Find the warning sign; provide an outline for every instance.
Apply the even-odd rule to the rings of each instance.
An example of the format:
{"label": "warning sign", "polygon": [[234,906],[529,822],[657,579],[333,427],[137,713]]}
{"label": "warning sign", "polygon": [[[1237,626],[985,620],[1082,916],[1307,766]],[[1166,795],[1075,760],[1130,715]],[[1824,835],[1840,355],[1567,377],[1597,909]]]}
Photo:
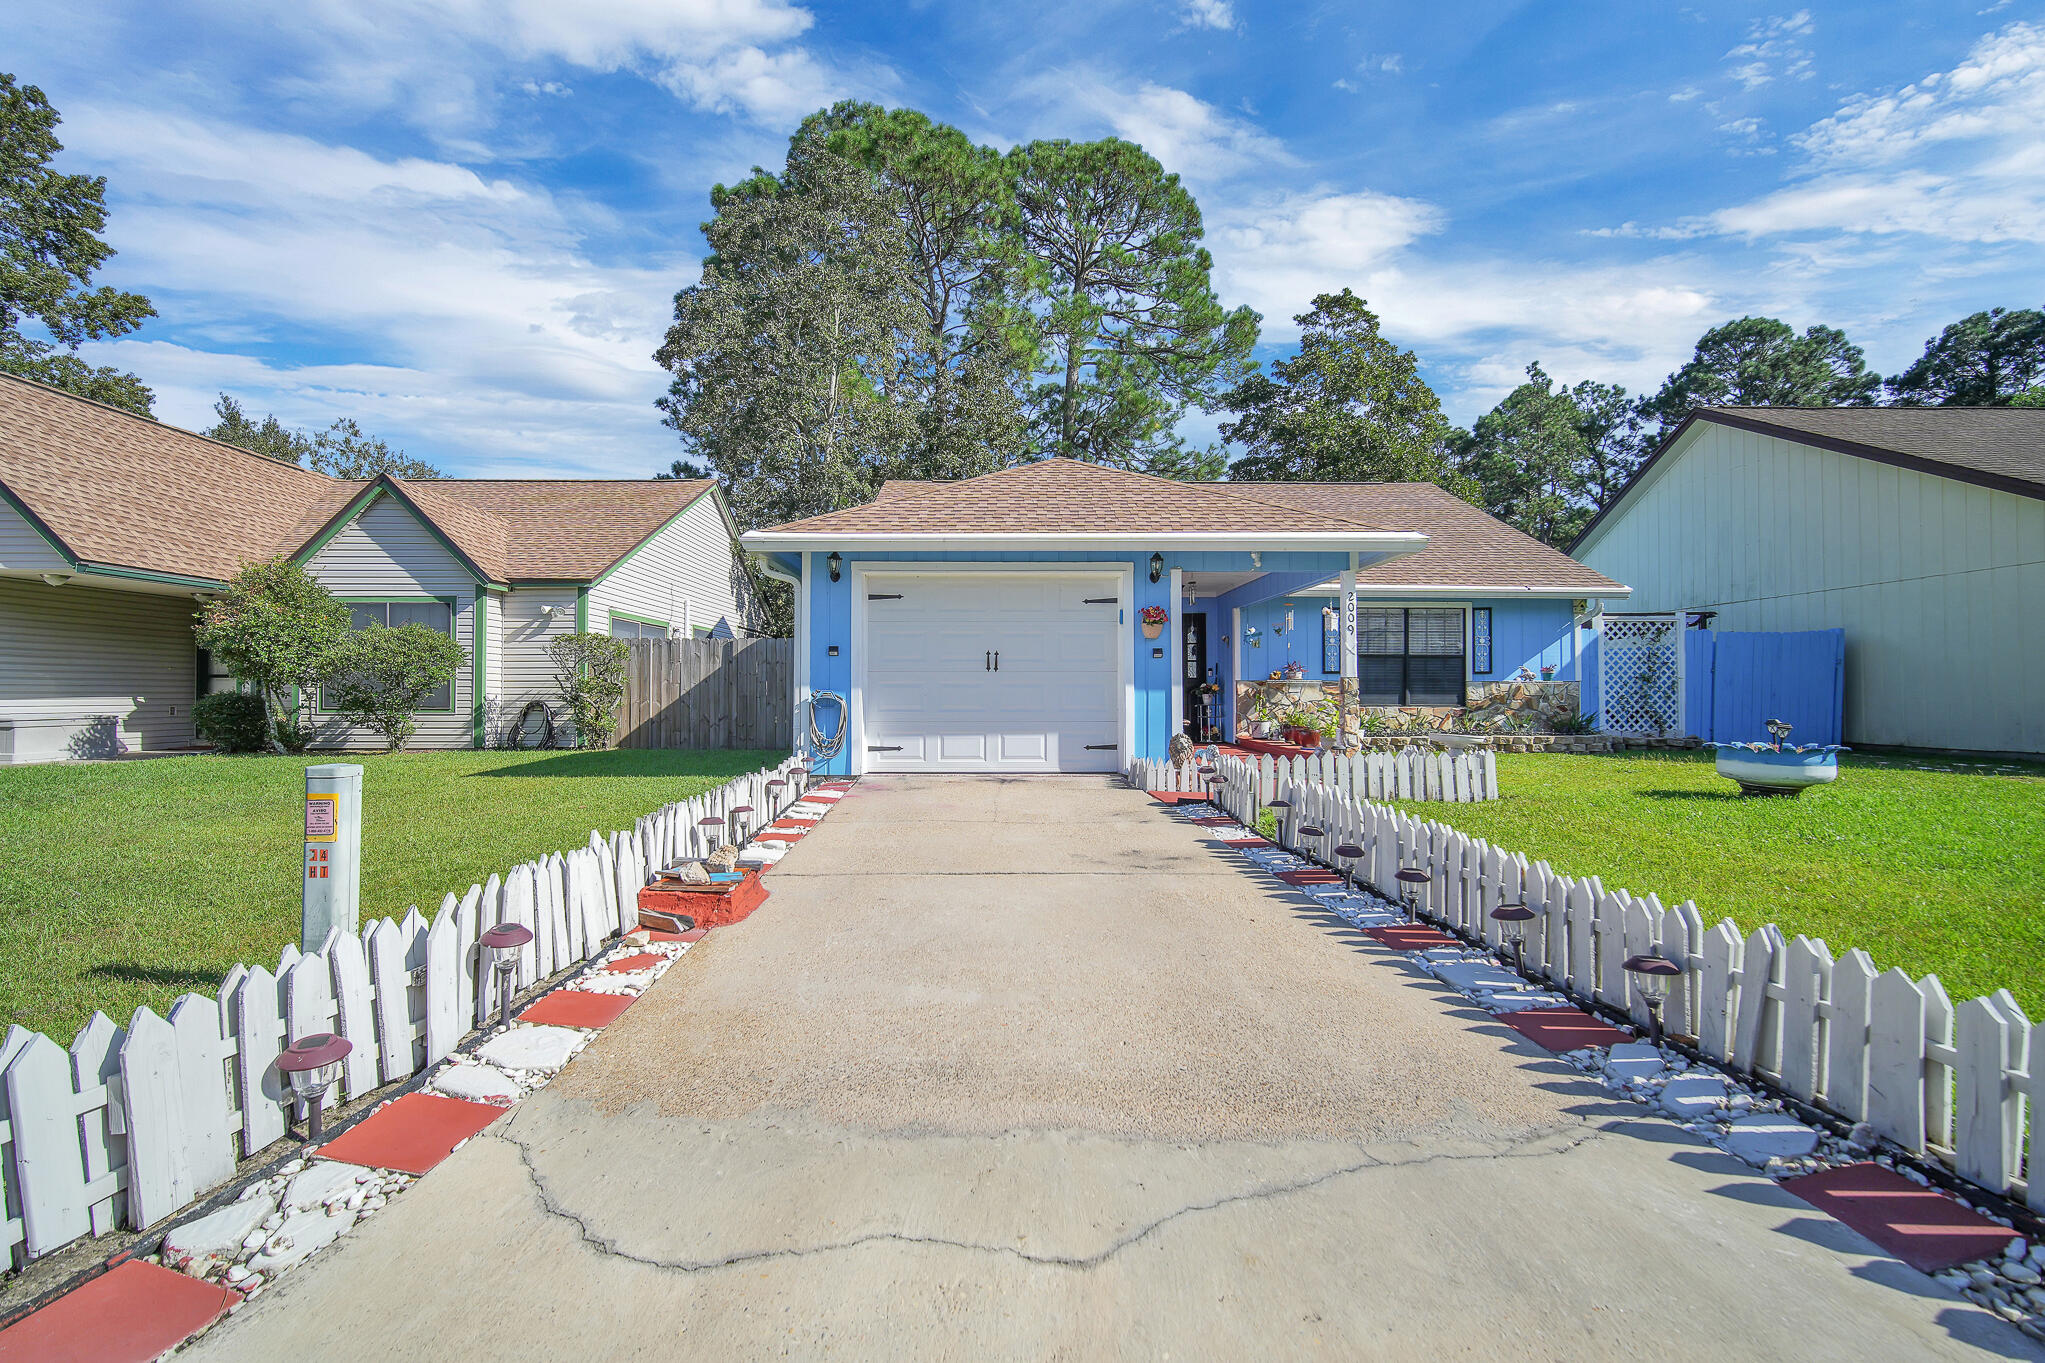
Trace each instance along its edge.
{"label": "warning sign", "polygon": [[330,794],[307,794],[306,799],[304,825],[305,829],[304,836],[307,842],[335,842],[337,834],[337,810],[338,796]]}

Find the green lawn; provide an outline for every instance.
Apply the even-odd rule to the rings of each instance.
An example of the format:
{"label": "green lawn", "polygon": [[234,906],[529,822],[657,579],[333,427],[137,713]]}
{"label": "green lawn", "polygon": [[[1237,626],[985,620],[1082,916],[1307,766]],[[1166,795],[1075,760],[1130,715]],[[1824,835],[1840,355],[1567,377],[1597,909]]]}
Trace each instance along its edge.
{"label": "green lawn", "polygon": [[2033,1019],[2045,1018],[2045,768],[1844,755],[1838,782],[1789,799],[1742,798],[1732,783],[1715,775],[1711,753],[1660,753],[1615,757],[1501,754],[1499,760],[1500,800],[1476,805],[1404,804],[1409,812],[1437,819],[1574,876],[1598,875],[1608,888],[1657,894],[1665,905],[1695,899],[1708,924],[1730,916],[1747,932],[1770,920],[1786,932],[1823,938],[1836,955],[1858,946],[1868,951],[1878,967],[1937,974],[1955,1001],[2008,986]]}
{"label": "green lawn", "polygon": [[[316,758],[198,756],[127,762],[0,768],[0,1027],[17,1022],[66,1042],[96,1008],[123,1024],[138,1004],[162,1010],[181,992],[211,993],[233,963],[270,964],[299,931],[302,769]],[[443,898],[534,856],[583,844],[593,828],[608,834],[656,808],[779,760],[771,752],[630,752],[428,752],[349,759],[365,766],[362,910],[365,921],[417,905],[430,917]]]}

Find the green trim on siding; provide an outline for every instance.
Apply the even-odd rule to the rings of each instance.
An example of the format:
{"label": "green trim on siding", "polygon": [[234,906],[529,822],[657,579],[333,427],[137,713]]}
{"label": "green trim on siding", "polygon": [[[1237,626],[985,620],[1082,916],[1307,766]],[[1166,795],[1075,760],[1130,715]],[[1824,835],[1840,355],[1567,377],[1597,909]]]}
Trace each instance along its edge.
{"label": "green trim on siding", "polygon": [[488,595],[485,591],[475,594],[472,631],[473,644],[472,657],[473,742],[476,749],[481,750],[487,747],[486,728],[486,709],[488,698],[487,668],[489,615],[488,610]]}
{"label": "green trim on siding", "polygon": [[576,630],[579,634],[588,632],[589,614],[589,586],[582,586],[577,590],[576,609]]}
{"label": "green trim on siding", "polygon": [[4,500],[46,543],[50,548],[75,569],[78,561],[76,557],[41,519],[4,484],[0,482],[0,500]]}
{"label": "green trim on siding", "polygon": [[717,492],[717,486],[713,483],[701,491],[675,513],[621,555],[592,579],[590,585],[599,585],[683,516],[707,495]]}
{"label": "green trim on siding", "polygon": [[298,562],[305,563],[315,556],[336,536],[359,516],[382,492],[381,488],[373,484],[365,489],[303,547],[292,556]]}
{"label": "green trim on siding", "polygon": [[431,517],[385,476],[381,477],[346,508],[312,541],[294,557],[305,563],[365,511],[378,495],[388,495],[411,515],[469,575],[480,586],[490,586],[493,581],[434,521]]}
{"label": "green trim on siding", "polygon": [[218,590],[227,584],[217,579],[165,573],[80,561],[74,566],[79,575],[110,577],[186,587],[203,590]]}

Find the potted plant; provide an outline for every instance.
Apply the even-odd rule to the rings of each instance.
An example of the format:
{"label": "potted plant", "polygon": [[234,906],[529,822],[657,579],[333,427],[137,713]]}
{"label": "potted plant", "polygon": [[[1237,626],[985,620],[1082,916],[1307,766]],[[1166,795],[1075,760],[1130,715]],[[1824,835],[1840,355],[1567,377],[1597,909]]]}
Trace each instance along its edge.
{"label": "potted plant", "polygon": [[1544,664],[1541,668],[1541,679],[1545,682],[1553,680],[1557,669],[1555,665],[1550,665]]}
{"label": "potted plant", "polygon": [[1169,621],[1170,617],[1166,609],[1160,606],[1149,606],[1142,609],[1139,615],[1139,619],[1145,638],[1153,640],[1159,637],[1164,626]]}

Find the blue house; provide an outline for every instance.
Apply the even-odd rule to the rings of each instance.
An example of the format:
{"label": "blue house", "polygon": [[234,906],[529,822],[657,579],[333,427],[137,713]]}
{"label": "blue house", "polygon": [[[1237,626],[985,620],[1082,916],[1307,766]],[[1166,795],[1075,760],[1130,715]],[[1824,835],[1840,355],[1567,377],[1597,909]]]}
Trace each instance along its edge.
{"label": "blue house", "polygon": [[1424,710],[1460,709],[1519,679],[1576,679],[1580,614],[1593,598],[1624,598],[1628,589],[1427,484],[1190,484],[1058,458],[949,483],[888,482],[871,503],[745,534],[742,545],[795,590],[798,733],[813,719],[826,742],[811,758],[832,774],[892,772],[1068,772],[1121,770],[1132,757],[1163,757],[1174,734],[1230,739],[1250,723],[1250,699],[1290,662],[1301,665],[1293,689],[1336,694],[1346,683],[1359,706]]}

